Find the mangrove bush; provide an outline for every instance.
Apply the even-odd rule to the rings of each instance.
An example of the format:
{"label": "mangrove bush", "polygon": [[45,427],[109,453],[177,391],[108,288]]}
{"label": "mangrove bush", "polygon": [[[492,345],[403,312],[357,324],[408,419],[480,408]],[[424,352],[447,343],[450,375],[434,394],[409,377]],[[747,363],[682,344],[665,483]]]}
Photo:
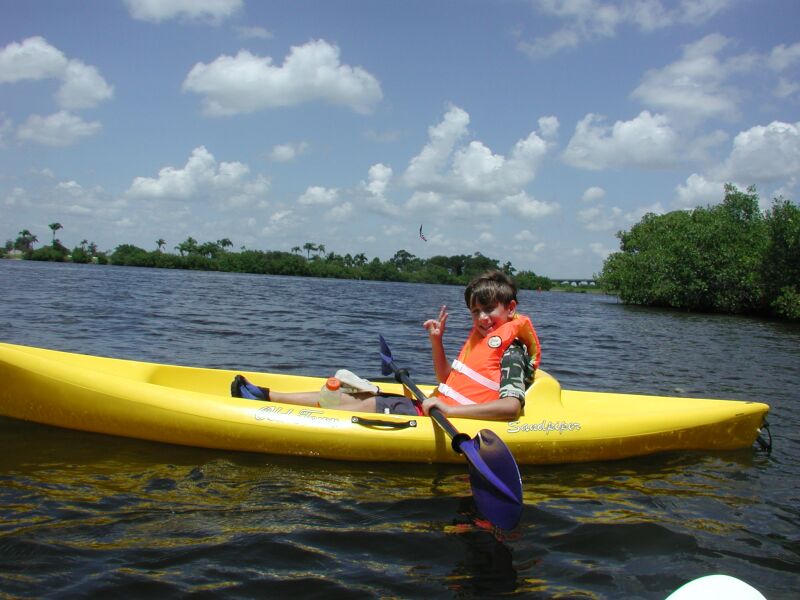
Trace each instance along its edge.
{"label": "mangrove bush", "polygon": [[725,196],[722,204],[685,211],[675,211],[661,215],[647,214],[628,231],[619,231],[620,250],[606,258],[599,283],[618,295],[626,303],[677,308],[694,311],[746,314],[766,314],[793,319],[800,317],[800,208],[785,199],[776,199],[770,211],[762,214],[756,189],[750,186],[744,193],[731,184],[725,186]]}

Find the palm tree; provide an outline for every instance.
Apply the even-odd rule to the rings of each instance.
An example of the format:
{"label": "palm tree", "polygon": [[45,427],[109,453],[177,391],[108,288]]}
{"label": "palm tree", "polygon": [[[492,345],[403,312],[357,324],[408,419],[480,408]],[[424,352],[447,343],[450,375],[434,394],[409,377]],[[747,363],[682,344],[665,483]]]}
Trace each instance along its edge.
{"label": "palm tree", "polygon": [[63,227],[60,223],[56,222],[49,224],[49,228],[52,230],[53,234],[53,245],[55,248],[56,238],[55,240],[55,235],[57,230],[63,229]]}
{"label": "palm tree", "polygon": [[28,230],[26,229],[19,232],[19,236],[15,242],[14,247],[21,251],[31,251],[34,243],[38,242],[38,238]]}
{"label": "palm tree", "polygon": [[156,242],[157,246],[157,251],[161,252],[165,246],[166,242],[163,238],[159,238]]}
{"label": "palm tree", "polygon": [[318,254],[322,255],[325,253],[326,249],[325,245],[323,244],[319,244],[317,247]]}
{"label": "palm tree", "polygon": [[233,245],[230,239],[228,238],[223,238],[217,241],[217,245],[224,250],[225,248],[230,247]]}
{"label": "palm tree", "polygon": [[291,248],[292,253],[299,254],[301,250],[302,249],[298,246],[295,246]]}
{"label": "palm tree", "polygon": [[182,257],[183,255],[196,253],[198,250],[198,243],[194,238],[190,236],[184,241],[174,248],[179,251]]}
{"label": "palm tree", "polygon": [[219,244],[214,242],[205,242],[197,247],[197,252],[202,256],[206,256],[210,258],[216,258],[221,249]]}
{"label": "palm tree", "polygon": [[309,242],[306,242],[303,247],[307,252],[307,257],[310,261],[310,252],[312,251],[316,251],[318,247],[314,244]]}

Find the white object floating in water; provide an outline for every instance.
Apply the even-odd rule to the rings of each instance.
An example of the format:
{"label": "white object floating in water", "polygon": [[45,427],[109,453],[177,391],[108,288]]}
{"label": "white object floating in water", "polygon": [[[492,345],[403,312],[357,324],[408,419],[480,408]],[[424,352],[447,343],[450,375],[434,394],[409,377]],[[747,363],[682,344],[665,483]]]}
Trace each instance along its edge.
{"label": "white object floating in water", "polygon": [[756,589],[743,581],[731,576],[720,574],[716,574],[698,578],[687,583],[668,596],[666,600],[694,600],[720,598],[727,600],[767,600],[764,596]]}

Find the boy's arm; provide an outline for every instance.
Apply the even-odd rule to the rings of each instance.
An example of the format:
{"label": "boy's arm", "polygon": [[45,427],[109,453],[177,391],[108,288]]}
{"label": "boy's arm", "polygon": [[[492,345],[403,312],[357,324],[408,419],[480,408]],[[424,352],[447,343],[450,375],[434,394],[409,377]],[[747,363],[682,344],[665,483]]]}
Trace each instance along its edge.
{"label": "boy's arm", "polygon": [[441,338],[435,338],[431,337],[432,355],[434,370],[438,381],[441,383],[445,381],[449,375],[451,370],[451,366],[447,359]]}
{"label": "boy's arm", "polygon": [[531,363],[527,350],[522,343],[517,340],[504,352],[501,363],[501,374],[499,398],[511,397],[516,398],[522,407],[524,406],[527,389],[532,382],[533,378]]}
{"label": "boy's arm", "polygon": [[436,397],[429,398],[423,405],[423,411],[428,414],[431,407],[438,407],[447,417],[455,417],[494,420],[514,420],[519,417],[521,410],[521,404],[517,398],[509,396],[495,401],[479,404],[453,406],[445,403]]}
{"label": "boy's arm", "polygon": [[529,360],[526,350],[521,343],[515,342],[504,353],[501,363],[502,372],[498,399],[494,401],[480,404],[452,406],[433,397],[424,403],[423,408],[426,415],[432,406],[437,406],[445,415],[454,417],[505,420],[514,420],[519,418],[525,399],[527,376],[531,375],[529,368]]}
{"label": "boy's arm", "polygon": [[448,316],[447,309],[444,305],[441,308],[437,319],[430,319],[424,322],[423,326],[428,332],[432,350],[432,356],[434,369],[437,379],[440,383],[445,381],[450,373],[451,369],[450,364],[447,359],[443,344],[443,337]]}

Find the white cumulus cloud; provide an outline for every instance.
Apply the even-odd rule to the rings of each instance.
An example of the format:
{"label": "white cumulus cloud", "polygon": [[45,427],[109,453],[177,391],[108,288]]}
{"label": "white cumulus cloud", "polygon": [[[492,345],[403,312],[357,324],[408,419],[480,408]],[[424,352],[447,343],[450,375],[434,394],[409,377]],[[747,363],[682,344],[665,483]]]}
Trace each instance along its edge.
{"label": "white cumulus cloud", "polygon": [[236,56],[222,55],[209,64],[197,63],[190,71],[183,83],[183,90],[202,95],[205,113],[212,116],[220,116],[250,113],[264,109],[297,105],[305,102],[318,101],[346,107],[358,113],[370,113],[382,98],[382,91],[377,79],[361,67],[354,67],[341,63],[339,48],[323,40],[315,40],[300,46],[293,47],[281,66],[274,65],[271,58],[254,55],[246,50],[240,50]]}
{"label": "white cumulus cloud", "polygon": [[767,62],[769,67],[776,71],[783,71],[800,62],[800,42],[797,42],[787,47],[784,43],[773,48],[768,58]]}
{"label": "white cumulus cloud", "polygon": [[517,241],[533,241],[537,239],[535,235],[531,231],[527,229],[523,229],[514,235],[513,239]]}
{"label": "white cumulus cloud", "polygon": [[273,34],[268,30],[259,26],[245,26],[236,28],[240,38],[245,39],[273,39]]}
{"label": "white cumulus cloud", "polygon": [[661,0],[536,0],[533,4],[538,11],[548,16],[562,19],[566,24],[552,33],[529,40],[521,40],[518,45],[519,49],[533,59],[545,58],[563,50],[574,48],[584,43],[616,36],[618,29],[623,26],[630,26],[646,32],[683,24],[696,25],[705,22],[734,4],[738,0],[682,0],[668,3]]}
{"label": "white cumulus cloud", "polygon": [[183,168],[168,166],[160,169],[157,177],[136,177],[125,194],[129,197],[139,199],[158,199],[201,200],[222,197],[223,202],[227,202],[233,205],[242,205],[248,202],[262,200],[270,186],[268,180],[262,176],[249,178],[250,168],[241,162],[218,162],[215,158],[203,145],[194,149]]}
{"label": "white cumulus cloud", "polygon": [[443,200],[442,195],[436,192],[428,191],[423,192],[419,191],[415,191],[411,196],[406,203],[406,208],[412,210],[436,210],[443,206],[444,201]]}
{"label": "white cumulus cloud", "polygon": [[[421,191],[435,191],[457,197],[484,200],[488,197],[500,198],[520,193],[535,177],[537,169],[548,149],[548,143],[534,131],[526,138],[518,141],[507,156],[495,153],[478,139],[465,144],[458,145],[468,133],[469,115],[462,108],[451,106],[439,124],[429,128],[429,141],[416,156],[412,158],[403,178],[408,187]],[[548,119],[543,122],[548,134],[553,134],[555,123]]]}
{"label": "white cumulus cloud", "polygon": [[604,259],[609,255],[617,250],[598,242],[594,242],[589,244],[590,251],[596,255]]}
{"label": "white cumulus cloud", "polygon": [[563,154],[564,161],[571,166],[593,170],[618,167],[661,168],[674,164],[679,156],[679,137],[666,116],[643,111],[635,118],[629,121],[618,121],[612,126],[606,125],[603,117],[590,113],[578,123],[574,134]]}
{"label": "white cumulus cloud", "polygon": [[596,205],[580,211],[577,214],[577,219],[583,226],[585,230],[598,232],[603,231],[613,231],[619,227],[620,218],[622,217],[622,210],[617,207],[612,207],[608,210],[602,205]]}
{"label": "white cumulus cloud", "polygon": [[31,115],[17,130],[17,137],[21,140],[54,147],[61,147],[70,145],[86,137],[97,134],[103,127],[99,122],[87,122],[77,116],[65,111],[60,111],[50,116]]}
{"label": "white cumulus cloud", "polygon": [[[790,196],[796,192],[800,170],[800,122],[790,123],[774,121],[766,125],[758,125],[736,134],[728,157],[703,173],[694,173],[675,189],[674,205],[687,208],[721,202],[724,197],[724,184],[730,182],[742,189],[753,183],[777,184],[776,193]],[[762,197],[762,208],[768,206],[768,198]]]}
{"label": "white cumulus cloud", "polygon": [[547,117],[542,117],[538,120],[539,130],[542,138],[549,141],[557,137],[559,131],[560,123],[557,117],[553,116],[545,116]]}
{"label": "white cumulus cloud", "polygon": [[800,83],[795,82],[781,76],[775,86],[773,92],[774,96],[784,99],[797,94],[800,90]]}
{"label": "white cumulus cloud", "polygon": [[274,146],[271,151],[269,156],[271,161],[278,162],[291,162],[304,153],[305,153],[308,148],[308,143],[304,141],[302,142],[282,144]]}
{"label": "white cumulus cloud", "polygon": [[336,202],[339,197],[339,191],[334,188],[327,188],[319,186],[309,186],[303,194],[299,197],[298,202],[304,205],[330,205]]}
{"label": "white cumulus cloud", "polygon": [[203,20],[213,22],[220,22],[238,12],[243,6],[243,0],[124,0],[133,19],[157,23],[176,18],[191,20]]}
{"label": "white cumulus cloud", "polygon": [[56,201],[61,209],[70,214],[94,219],[98,217],[119,218],[122,213],[128,210],[126,199],[119,197],[115,197],[109,194],[100,186],[85,187],[74,180],[58,182],[55,195]]}
{"label": "white cumulus cloud", "polygon": [[26,208],[32,205],[27,191],[21,187],[17,186],[7,193],[3,199],[3,205],[14,208]]}
{"label": "white cumulus cloud", "polygon": [[529,196],[525,191],[515,194],[507,196],[501,201],[502,206],[527,220],[535,220],[556,213],[560,208],[557,203],[550,203],[538,200]]}
{"label": "white cumulus cloud", "polygon": [[61,106],[68,109],[81,109],[94,107],[104,101],[110,99],[113,95],[113,87],[108,84],[99,73],[95,67],[87,65],[78,60],[71,60],[68,65],[63,75],[63,83],[57,94],[57,98]]}
{"label": "white cumulus cloud", "polygon": [[50,78],[61,78],[69,62],[61,51],[49,44],[44,38],[37,36],[24,39],[21,43],[12,42],[0,51],[0,83],[13,83],[25,80],[40,80]]}
{"label": "white cumulus cloud", "polygon": [[660,202],[656,202],[650,205],[636,207],[623,215],[623,217],[628,224],[633,224],[641,220],[641,219],[645,214],[652,213],[657,215],[664,214],[666,211]]}
{"label": "white cumulus cloud", "polygon": [[392,168],[381,163],[378,163],[371,166],[368,173],[368,180],[364,185],[365,189],[373,196],[379,198],[385,198],[385,194],[393,174]]}
{"label": "white cumulus cloud", "polygon": [[429,141],[423,148],[418,155],[412,158],[406,171],[404,177],[407,183],[412,187],[420,185],[437,185],[442,178],[441,172],[447,164],[457,142],[468,134],[469,114],[459,107],[451,106],[440,123],[428,128]]}
{"label": "white cumulus cloud", "polygon": [[360,192],[364,197],[368,208],[376,212],[392,216],[399,213],[398,207],[386,196],[393,177],[393,172],[392,168],[381,163],[376,163],[369,168],[367,180],[360,182],[359,187]]}
{"label": "white cumulus cloud", "polygon": [[596,186],[585,189],[581,199],[585,202],[595,202],[600,200],[604,197],[606,193],[604,189]]}
{"label": "white cumulus cloud", "polygon": [[709,204],[717,203],[724,197],[724,183],[717,181],[709,181],[702,175],[694,173],[687,178],[686,182],[677,186],[675,192],[674,202],[678,207],[685,208],[692,208]]}
{"label": "white cumulus cloud", "polygon": [[[266,235],[272,235],[284,233],[295,228],[300,221],[295,213],[291,210],[286,209],[283,209],[272,212],[266,224],[261,229],[261,234]],[[248,221],[248,226],[255,227],[258,223],[258,219],[253,219]]]}
{"label": "white cumulus cloud", "polygon": [[352,218],[354,211],[353,203],[345,202],[340,205],[332,207],[326,214],[326,219],[337,222],[344,222]]}
{"label": "white cumulus cloud", "polygon": [[500,216],[501,212],[499,205],[495,202],[488,201],[478,202],[469,202],[460,198],[450,199],[448,204],[444,207],[444,213],[450,217],[456,218],[483,217],[496,217]]}
{"label": "white cumulus cloud", "polygon": [[800,122],[790,123],[775,121],[765,126],[755,126],[738,134],[734,139],[732,151],[728,158],[715,174],[718,179],[758,182],[773,182],[796,177],[800,174]]}
{"label": "white cumulus cloud", "polygon": [[712,118],[735,119],[739,114],[738,103],[742,97],[735,85],[728,83],[733,75],[746,72],[755,68],[759,62],[757,55],[743,54],[722,60],[718,55],[730,45],[730,39],[718,34],[711,34],[696,42],[685,46],[681,59],[661,69],[654,69],[646,73],[640,84],[631,94],[648,106],[668,112],[672,117],[691,122]]}
{"label": "white cumulus cloud", "polygon": [[14,83],[26,80],[56,79],[61,81],[61,86],[56,95],[60,107],[67,109],[91,108],[113,96],[113,87],[106,82],[95,67],[88,65],[77,59],[67,59],[62,52],[48,43],[44,38],[38,36],[24,39],[21,43],[12,42],[0,51],[0,83]]}

